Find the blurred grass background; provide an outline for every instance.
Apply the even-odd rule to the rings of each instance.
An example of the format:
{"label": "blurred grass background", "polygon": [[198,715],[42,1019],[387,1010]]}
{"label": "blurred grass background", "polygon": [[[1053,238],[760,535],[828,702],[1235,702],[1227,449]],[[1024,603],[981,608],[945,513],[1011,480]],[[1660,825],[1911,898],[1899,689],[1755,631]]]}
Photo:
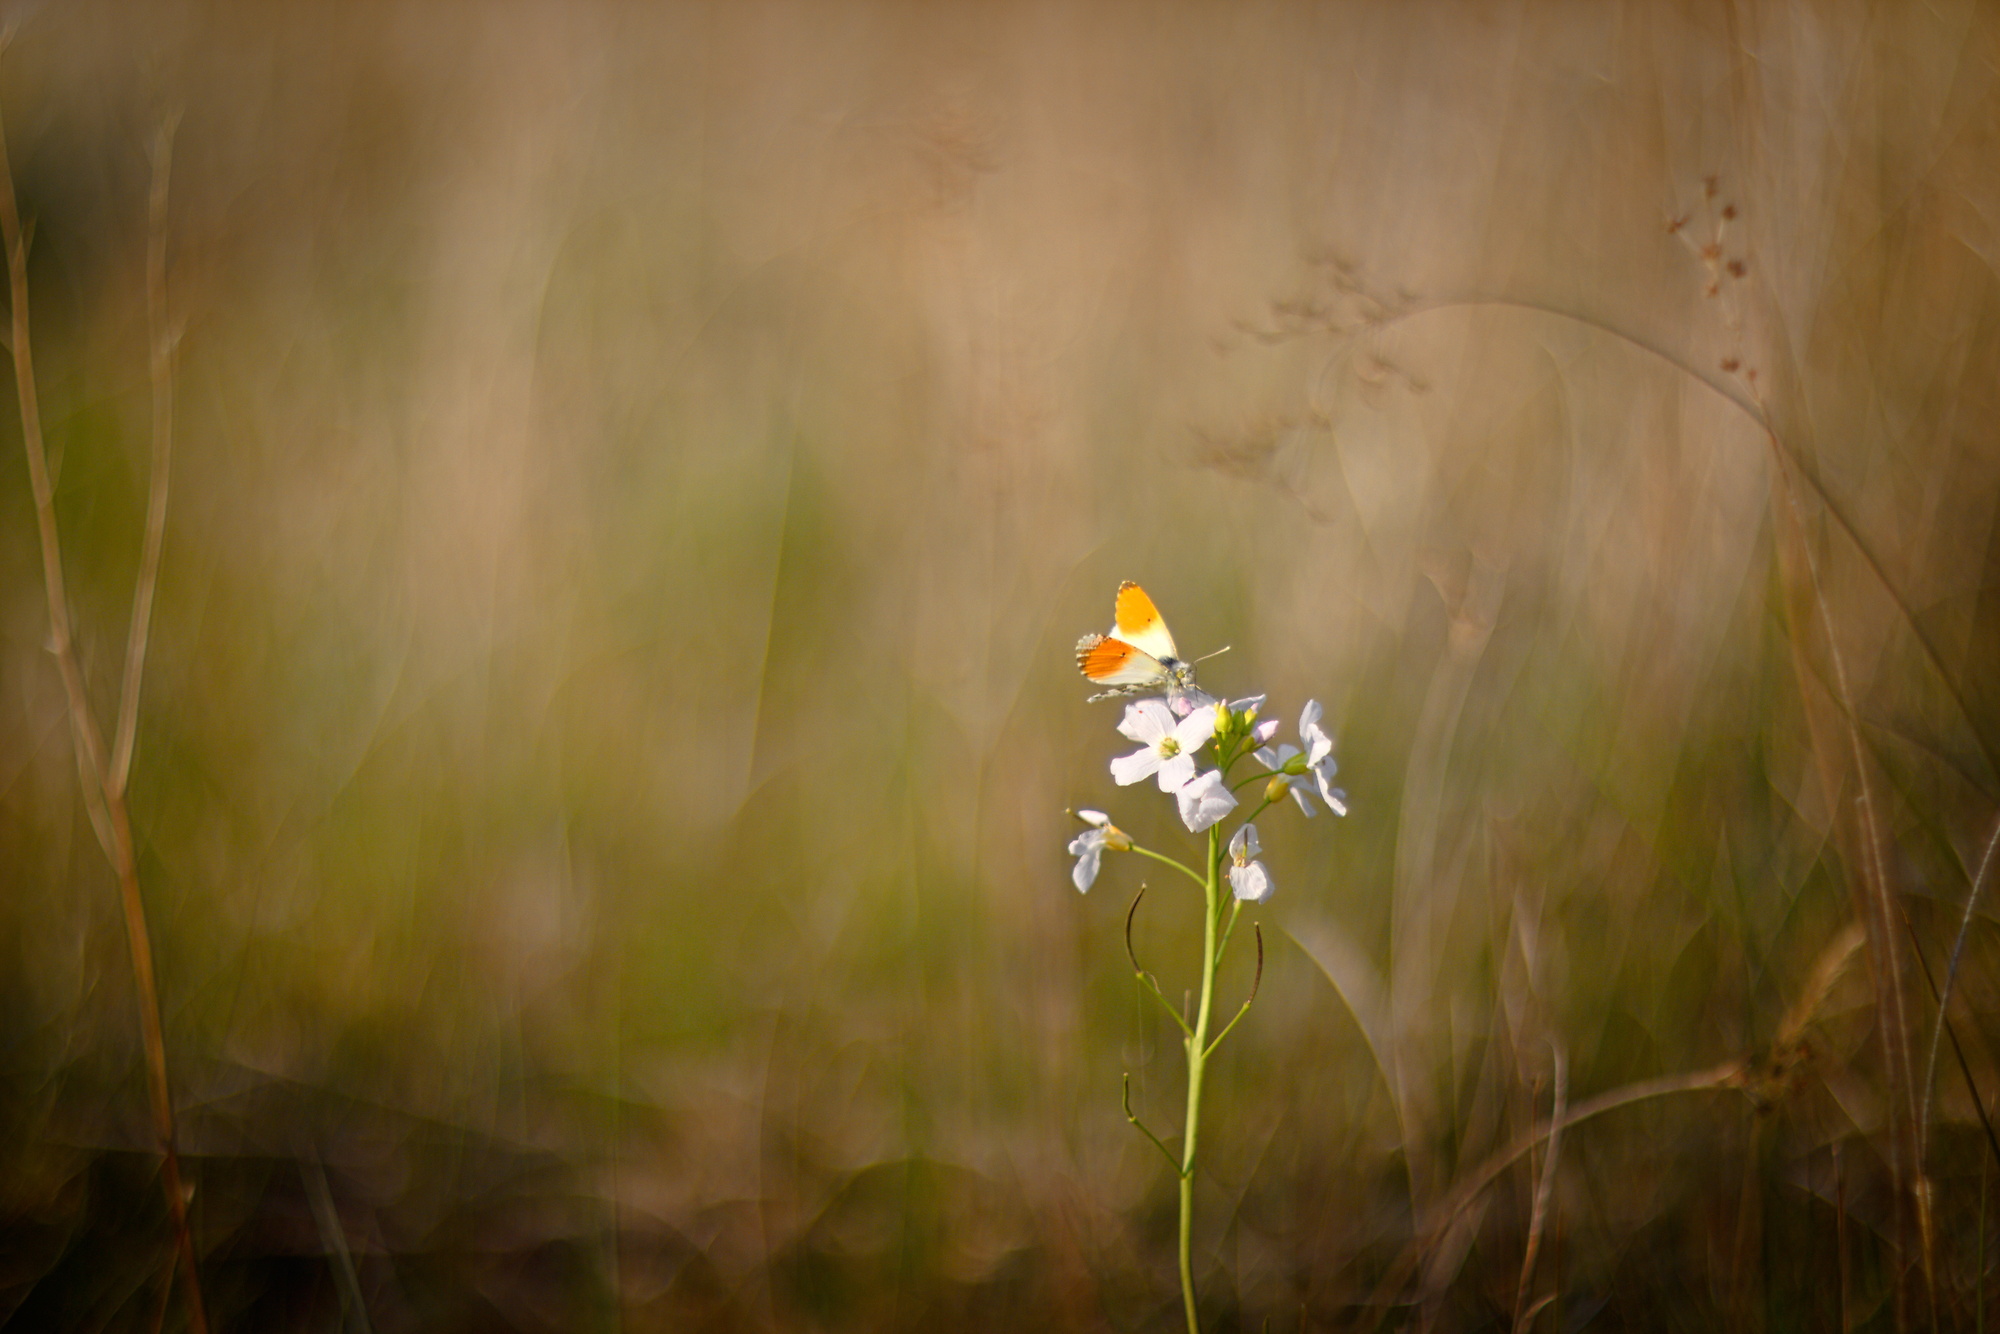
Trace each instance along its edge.
{"label": "blurred grass background", "polygon": [[[1263,821],[1275,876],[1262,996],[1214,1072],[1197,1219],[1198,1278],[1215,1329],[1504,1328],[1525,1305],[1536,1328],[1893,1328],[1893,1286],[1922,1267],[1895,1231],[1878,988],[1862,950],[1811,1014],[1807,1054],[1780,1080],[1641,1101],[1565,1132],[1538,1267],[1517,1304],[1539,1151],[1431,1236],[1453,1187],[1567,1099],[1769,1054],[1853,914],[1855,790],[1822,770],[1812,719],[1838,709],[1749,387],[1847,520],[1800,499],[1873,773],[1919,1051],[1999,795],[2000,23],[1990,5],[427,5],[73,4],[31,12],[0,68],[0,99],[33,248],[34,339],[83,658],[101,708],[114,697],[146,496],[145,146],[177,108],[169,301],[183,318],[174,489],[131,795],[209,1307],[223,1329],[1171,1330],[1173,1181],[1118,1110],[1120,1072],[1155,1125],[1179,1117],[1179,1052],[1128,976],[1119,918],[1141,872],[1116,856],[1088,898],[1068,886],[1066,806],[1100,806],[1146,841],[1173,844],[1170,804],[1108,781],[1116,708],[1087,705],[1069,653],[1126,577],[1148,586],[1219,692],[1326,703],[1353,816]],[[17,1329],[148,1329],[170,1257],[117,891],[82,814],[13,417],[0,482],[0,1319]],[[1992,1301],[1988,1131],[1947,1045],[1929,1143],[1938,1321],[1970,1329]],[[1952,1009],[1966,1070],[1991,1103],[2000,938],[1979,910]],[[1172,994],[1190,984],[1198,914],[1156,885],[1135,940]],[[1385,1308],[1368,1302],[1414,1241],[1423,1263]],[[1698,253],[1729,206],[1717,296]]]}

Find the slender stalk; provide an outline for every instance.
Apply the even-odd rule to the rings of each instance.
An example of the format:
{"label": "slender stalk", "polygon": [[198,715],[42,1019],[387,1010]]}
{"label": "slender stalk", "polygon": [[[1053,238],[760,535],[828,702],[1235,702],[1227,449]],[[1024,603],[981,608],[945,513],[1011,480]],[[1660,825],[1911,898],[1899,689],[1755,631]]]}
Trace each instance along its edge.
{"label": "slender stalk", "polygon": [[[63,683],[84,801],[93,827],[119,881],[148,1070],[148,1092],[156,1137],[162,1154],[162,1182],[185,1283],[190,1329],[205,1334],[207,1327],[179,1163],[161,1017],[149,935],[138,879],[135,848],[124,793],[124,764],[129,763],[130,739],[121,740],[122,757],[115,773],[90,706],[75,649],[61,563],[61,550],[31,355],[27,277],[27,239],[18,214],[4,132],[0,126],[0,240],[6,247],[10,303],[10,346],[43,564],[51,632],[50,645]],[[155,462],[149,511],[164,520],[164,474],[159,465],[165,428],[155,422]],[[155,159],[153,225],[163,227],[165,153]],[[137,688],[131,684],[120,714],[136,713]],[[149,518],[148,552],[157,566],[157,545]],[[149,605],[152,576],[142,571],[142,590]],[[145,634],[135,626],[134,642],[142,654]],[[162,396],[156,379],[155,408],[161,408]],[[155,376],[162,373],[164,362],[155,355]],[[128,660],[128,685],[137,667]]]}
{"label": "slender stalk", "polygon": [[1368,1304],[1379,1313],[1386,1314],[1430,1248],[1436,1244],[1488,1186],[1510,1166],[1561,1128],[1566,1129],[1605,1113],[1644,1100],[1673,1094],[1741,1087],[1747,1074],[1744,1062],[1732,1060],[1699,1072],[1626,1084],[1568,1108],[1558,1117],[1540,1123],[1468,1174],[1463,1174],[1449,1195],[1432,1210],[1429,1218],[1388,1270]]}
{"label": "slender stalk", "polygon": [[1518,1283],[1511,1327],[1515,1334],[1522,1334],[1540,1307],[1527,1308],[1526,1304],[1548,1212],[1559,1155],[1567,1105],[1567,1063],[1562,1047],[1554,1048],[1554,1099],[1541,1175],[1532,1206],[1529,1230]]}
{"label": "slender stalk", "polygon": [[1975,1302],[1976,1334],[1984,1334],[1985,1318],[1985,1284],[1988,1265],[1986,1253],[1986,1214],[1988,1161],[1982,1157],[1980,1185],[1977,1242],[1975,1252],[1978,1268]]}
{"label": "slender stalk", "polygon": [[[1132,941],[1132,932],[1137,910],[1147,887],[1142,883],[1127,912],[1126,918],[1125,941],[1128,959],[1132,966],[1136,980],[1143,984],[1180,1028],[1186,1038],[1192,1034],[1184,1015],[1168,1001],[1154,976],[1140,965]],[[1129,1074],[1126,1089],[1126,1113],[1135,1125],[1139,1124],[1131,1111],[1129,1101]],[[1169,1160],[1174,1161],[1169,1152]]]}
{"label": "slender stalk", "polygon": [[126,788],[134,746],[144,664],[166,522],[171,464],[173,408],[172,360],[176,338],[166,324],[166,221],[173,138],[178,116],[170,116],[159,128],[154,147],[146,267],[150,376],[152,396],[152,450],[147,518],[127,644],[108,780],[109,789],[121,796]]}
{"label": "slender stalk", "polygon": [[1923,1099],[1919,1122],[1919,1164],[1921,1170],[1927,1170],[1927,1150],[1941,1040],[1947,1029],[1947,1011],[1976,909],[2000,844],[2000,822],[1996,822],[1976,872],[1973,876],[1943,985],[1938,996],[1938,1019],[1932,1034],[1923,1082]]}
{"label": "slender stalk", "polygon": [[1183,863],[1173,858],[1146,848],[1135,843],[1131,846],[1130,850],[1178,870],[1198,884],[1204,884],[1203,878]]}
{"label": "slender stalk", "polygon": [[1223,928],[1221,938],[1216,951],[1218,969],[1224,959],[1242,910],[1243,900],[1234,898],[1233,894],[1229,905],[1230,909],[1227,923]]}
{"label": "slender stalk", "polygon": [[[1837,705],[1845,723],[1858,792],[1852,892],[1858,915],[1867,927],[1890,1092],[1889,1160],[1895,1186],[1893,1209],[1898,1246],[1906,1245],[1910,1207],[1922,1205],[1922,1130],[1899,948],[1891,926],[1894,890],[1890,883],[1879,820],[1843,655],[1834,633],[1824,586],[1804,522],[1798,492],[1807,489],[1856,550],[1896,608],[1964,718],[1973,712],[1933,640],[1856,526],[1805,459],[1780,439],[1768,408],[1753,386],[1747,391],[1612,323],[1537,302],[1473,293],[1393,306],[1377,302],[1363,321],[1379,329],[1433,311],[1457,307],[1494,306],[1536,311],[1601,331],[1671,365],[1738,407],[1764,434],[1779,474],[1772,509],[1789,517],[1804,568],[1806,589],[1827,645]],[[1813,748],[1829,793],[1840,791],[1836,761],[1815,732]],[[1804,635],[1795,625],[1790,636],[1802,699],[1807,695]],[[1907,1327],[1905,1283],[1899,1272],[1893,1293],[1896,1329]],[[1278,341],[1310,330],[1250,331],[1264,341]],[[1933,1256],[1926,1240],[1921,1253],[1927,1276],[1932,1272]],[[1992,759],[1975,727],[1973,741]]]}
{"label": "slender stalk", "polygon": [[1204,949],[1200,999],[1193,1033],[1183,1041],[1188,1054],[1188,1086],[1180,1186],[1178,1254],[1180,1276],[1189,1334],[1200,1334],[1191,1260],[1193,1189],[1201,1104],[1218,957],[1220,838],[1217,826],[1208,831],[1207,871],[1205,880]]}
{"label": "slender stalk", "polygon": [[[1246,1014],[1254,1003],[1260,985],[1264,962],[1261,925],[1252,925],[1257,945],[1257,964],[1250,993],[1236,1013],[1209,1044],[1208,1051],[1211,1055]],[[1236,906],[1240,909],[1240,900]]]}
{"label": "slender stalk", "polygon": [[[1764,431],[1776,467],[1779,496],[1805,576],[1804,588],[1824,639],[1835,691],[1835,702],[1845,726],[1857,789],[1856,869],[1851,892],[1866,929],[1873,966],[1880,1029],[1889,1085],[1889,1160],[1893,1184],[1892,1217],[1898,1247],[1908,1246],[1910,1224],[1919,1223],[1919,1254],[1927,1281],[1934,1270],[1929,1238],[1921,1229],[1924,1190],[1917,1124],[1918,1111],[1898,935],[1894,932],[1895,900],[1884,859],[1867,758],[1860,737],[1853,694],[1788,455],[1765,414]],[[1897,1330],[1908,1328],[1907,1283],[1899,1265],[1891,1295]],[[1807,695],[1806,636],[1796,629],[1790,639],[1803,701]],[[1813,734],[1828,793],[1840,791],[1838,763]]]}
{"label": "slender stalk", "polygon": [[1122,1079],[1122,1106],[1129,1123],[1139,1130],[1158,1149],[1178,1175],[1181,1170],[1181,1165],[1172,1152],[1160,1138],[1143,1123],[1132,1109],[1130,1095],[1130,1078],[1128,1072]]}
{"label": "slender stalk", "polygon": [[27,240],[19,220],[3,129],[0,129],[0,238],[7,250],[10,297],[10,346],[43,565],[50,622],[49,650],[56,659],[65,691],[85,804],[92,826],[108,857],[112,855],[113,840],[101,782],[104,771],[104,745],[87,702],[81,670],[74,654],[51,481],[42,434],[29,337],[29,310],[26,277]]}

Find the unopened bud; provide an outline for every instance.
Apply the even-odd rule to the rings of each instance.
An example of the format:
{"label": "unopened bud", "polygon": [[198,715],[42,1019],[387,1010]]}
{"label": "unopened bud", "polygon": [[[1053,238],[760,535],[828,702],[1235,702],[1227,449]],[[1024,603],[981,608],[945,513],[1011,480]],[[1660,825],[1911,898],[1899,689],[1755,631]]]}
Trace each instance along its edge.
{"label": "unopened bud", "polygon": [[1274,774],[1266,785],[1265,794],[1265,802],[1270,803],[1276,803],[1282,800],[1286,794],[1289,787],[1289,782],[1283,774]]}

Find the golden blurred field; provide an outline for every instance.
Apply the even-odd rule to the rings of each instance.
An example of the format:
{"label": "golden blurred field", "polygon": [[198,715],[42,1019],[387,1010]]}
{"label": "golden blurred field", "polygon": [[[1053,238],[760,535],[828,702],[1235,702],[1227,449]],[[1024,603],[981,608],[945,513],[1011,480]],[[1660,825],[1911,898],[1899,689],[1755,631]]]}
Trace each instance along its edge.
{"label": "golden blurred field", "polygon": [[[1156,1125],[1180,1114],[1177,1034],[1135,988],[1120,933],[1145,867],[1114,855],[1088,897],[1069,885],[1070,807],[1102,807],[1147,842],[1185,840],[1164,797],[1110,784],[1117,707],[1088,703],[1070,652],[1125,578],[1145,582],[1218,693],[1325,704],[1353,813],[1260,821],[1274,875],[1261,995],[1211,1075],[1196,1237],[1208,1329],[1979,1329],[1999,1308],[1999,936],[1990,886],[1971,915],[1933,1076],[1939,994],[2000,805],[2000,12],[1985,4],[1821,4],[102,4],[9,9],[0,103],[29,249],[34,354],[81,664],[97,709],[115,711],[149,488],[148,146],[175,113],[165,292],[179,343],[172,486],[129,796],[209,1321],[224,1330],[1174,1330],[1173,1179],[1119,1109],[1120,1075]],[[0,379],[0,1323],[13,1330],[134,1330],[183,1328],[118,886],[87,820],[50,624],[12,376]],[[1199,915],[1154,876],[1135,944],[1178,996]],[[1493,1159],[1553,1112],[1724,1069],[1578,1122],[1511,1163]],[[1538,1263],[1521,1281],[1537,1187],[1548,1179]]]}

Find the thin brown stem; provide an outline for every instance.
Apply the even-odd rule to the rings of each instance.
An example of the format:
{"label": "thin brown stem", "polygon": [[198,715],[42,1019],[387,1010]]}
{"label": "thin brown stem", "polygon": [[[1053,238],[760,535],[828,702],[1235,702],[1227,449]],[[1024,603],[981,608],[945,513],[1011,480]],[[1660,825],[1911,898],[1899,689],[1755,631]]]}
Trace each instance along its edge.
{"label": "thin brown stem", "polygon": [[1545,1225],[1559,1155],[1567,1103],[1567,1062],[1560,1046],[1554,1048],[1554,1094],[1547,1151],[1544,1157],[1540,1181],[1536,1191],[1517,1290],[1512,1327],[1514,1334],[1522,1334],[1541,1307],[1540,1302],[1531,1310],[1525,1307]]}
{"label": "thin brown stem", "polygon": [[[179,1163],[157,987],[129,817],[124,800],[122,775],[116,783],[88,699],[75,648],[61,562],[61,550],[31,356],[27,275],[27,239],[19,217],[3,130],[0,126],[0,239],[7,251],[10,304],[11,351],[43,565],[51,631],[50,646],[63,681],[84,801],[94,828],[119,881],[148,1069],[148,1091],[155,1131],[163,1157],[162,1181],[184,1278],[190,1329],[205,1334],[207,1327]],[[164,509],[164,477],[156,466],[149,512]],[[156,176],[154,194],[163,199],[165,182]],[[164,217],[163,203],[155,212],[156,223]],[[156,172],[164,169],[164,161],[156,158]],[[136,710],[136,687],[129,694]]]}
{"label": "thin brown stem", "polygon": [[[1977,906],[1994,862],[1996,849],[2000,849],[2000,820],[1996,822],[1977,869],[1972,877],[1965,906],[1944,980],[1937,998],[1938,1018],[1931,1038],[1923,1083],[1923,1100],[1919,1122],[1919,1150],[1926,1158],[1941,1040],[1948,1028],[1948,1008]],[[1977,1088],[1972,1086],[1968,1069],[1967,1082],[1977,1100]]]}
{"label": "thin brown stem", "polygon": [[1836,1236],[1840,1318],[1839,1323],[1840,1334],[1848,1334],[1852,1327],[1849,1303],[1850,1288],[1847,1228],[1846,1180],[1842,1144],[1836,1140],[1833,1149],[1836,1178]]}
{"label": "thin brown stem", "polygon": [[113,837],[102,791],[103,743],[88,705],[82,674],[74,652],[50,475],[42,433],[29,337],[29,307],[26,280],[27,241],[19,218],[4,137],[0,132],[0,238],[7,250],[10,299],[10,349],[16,378],[25,449],[35,507],[50,622],[49,650],[56,659],[65,692],[85,806],[97,836],[108,857],[113,855]]}
{"label": "thin brown stem", "polygon": [[1672,1094],[1740,1087],[1745,1074],[1744,1062],[1733,1060],[1708,1069],[1684,1075],[1636,1082],[1607,1092],[1574,1107],[1560,1117],[1541,1122],[1463,1179],[1437,1208],[1432,1217],[1406,1247],[1377,1288],[1370,1305],[1382,1310],[1394,1301],[1425,1254],[1500,1174],[1559,1129],[1566,1129],[1604,1113],[1648,1099]]}
{"label": "thin brown stem", "polygon": [[[1880,830],[1866,753],[1860,738],[1851,685],[1834,628],[1817,559],[1801,508],[1791,463],[1766,415],[1765,428],[1793,541],[1804,567],[1811,607],[1825,645],[1855,776],[1859,820],[1855,895],[1870,946],[1890,1090],[1890,1168],[1895,1187],[1893,1208],[1898,1246],[1908,1244],[1911,1203],[1919,1203],[1921,1165],[1918,1160],[1916,1096],[1894,900],[1882,851]],[[1893,1290],[1897,1329],[1908,1327],[1905,1286],[1899,1279]],[[1840,787],[1833,762],[1821,754],[1822,775],[1831,797]],[[1794,635],[1794,649],[1802,692],[1806,684],[1803,643]],[[1921,1258],[1927,1275],[1932,1269],[1927,1229],[1920,1229]]]}
{"label": "thin brown stem", "polygon": [[170,1306],[177,1260],[177,1255],[165,1265],[159,1286],[159,1292],[154,1304],[146,1327],[150,1334],[160,1334],[164,1327],[166,1315]]}
{"label": "thin brown stem", "polygon": [[[1831,521],[1844,533],[1893,602],[1944,687],[1970,724],[1973,714],[1959,686],[1927,632],[1855,524],[1816,475],[1809,459],[1793,451],[1778,434],[1768,409],[1752,382],[1747,391],[1612,323],[1588,315],[1527,300],[1467,294],[1421,302],[1381,303],[1363,314],[1361,326],[1378,329],[1435,310],[1492,305],[1539,312],[1597,329],[1670,364],[1739,408],[1763,433],[1775,462],[1783,505],[1773,504],[1789,522],[1803,561],[1812,615],[1825,637],[1837,705],[1843,717],[1858,790],[1854,897],[1870,946],[1891,1089],[1890,1163],[1893,1176],[1897,1245],[1907,1245],[1911,1203],[1921,1204],[1922,1165],[1915,1071],[1898,943],[1893,927],[1893,893],[1883,852],[1881,827],[1844,657],[1836,639],[1822,579],[1801,511],[1799,489],[1809,489]],[[1816,737],[1813,748],[1831,801],[1841,788],[1836,764]],[[1345,334],[1356,330],[1329,325],[1258,333],[1269,342],[1315,331]],[[1795,629],[1790,639],[1802,691],[1808,686],[1804,637]],[[1897,1329],[1908,1327],[1905,1285],[1899,1278],[1893,1295]],[[1974,725],[1972,737],[1989,759],[1994,756]],[[1932,1258],[1926,1233],[1921,1259],[1930,1274]]]}
{"label": "thin brown stem", "polygon": [[126,789],[135,739],[143,671],[166,522],[171,462],[174,388],[172,364],[177,336],[166,324],[166,249],[168,192],[173,141],[178,115],[170,115],[159,128],[153,151],[153,178],[150,192],[146,278],[152,400],[152,443],[147,520],[130,624],[108,782],[109,790],[121,796]]}

